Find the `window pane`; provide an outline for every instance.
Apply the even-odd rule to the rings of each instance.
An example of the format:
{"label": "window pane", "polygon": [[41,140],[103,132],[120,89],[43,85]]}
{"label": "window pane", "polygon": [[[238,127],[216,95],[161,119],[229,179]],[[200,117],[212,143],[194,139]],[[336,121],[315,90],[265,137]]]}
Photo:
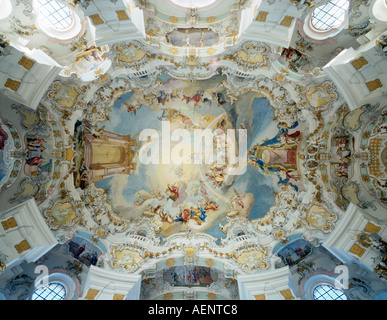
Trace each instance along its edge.
{"label": "window pane", "polygon": [[318,30],[325,31],[339,26],[344,22],[345,14],[349,7],[349,0],[332,0],[327,4],[317,8],[314,11],[311,19],[311,23],[314,28]]}
{"label": "window pane", "polygon": [[32,300],[64,300],[64,299],[66,295],[66,291],[65,287],[61,284],[59,283],[53,282],[48,284],[48,285],[44,287],[40,287],[35,290],[32,296]]}
{"label": "window pane", "polygon": [[67,29],[72,25],[73,21],[70,9],[66,6],[57,2],[54,0],[36,0],[37,5],[37,9],[42,17],[42,22],[48,24],[52,25],[54,27],[59,30]]}
{"label": "window pane", "polygon": [[330,285],[322,284],[324,285],[318,285],[313,291],[313,299],[316,300],[347,300],[347,298],[345,294],[342,290],[337,289]]}

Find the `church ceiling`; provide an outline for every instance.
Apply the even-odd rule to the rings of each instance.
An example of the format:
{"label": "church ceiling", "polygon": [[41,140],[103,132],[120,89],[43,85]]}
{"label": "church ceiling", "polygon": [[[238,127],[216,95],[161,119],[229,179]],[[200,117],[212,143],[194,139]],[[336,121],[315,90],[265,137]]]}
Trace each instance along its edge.
{"label": "church ceiling", "polygon": [[[110,238],[112,233],[137,233],[142,226],[146,234],[162,240],[189,230],[194,233],[209,235],[216,248],[230,255],[247,272],[270,267],[270,247],[296,231],[320,235],[329,232],[338,218],[337,210],[323,201],[316,205],[312,199],[321,194],[305,174],[310,173],[300,155],[309,141],[311,132],[319,122],[318,113],[339,106],[342,102],[333,84],[324,78],[306,82],[303,86],[287,78],[275,80],[279,75],[272,66],[268,56],[270,48],[264,46],[251,57],[247,51],[239,50],[224,58],[224,62],[243,65],[254,58],[266,69],[252,82],[232,74],[232,64],[224,75],[220,67],[210,79],[192,81],[177,79],[168,74],[169,65],[157,68],[157,72],[136,81],[123,73],[114,77],[109,74],[132,63],[137,64],[141,59],[150,60],[151,54],[136,48],[133,56],[124,55],[123,44],[113,45],[113,70],[96,80],[86,83],[73,77],[56,79],[45,95],[36,114],[20,107],[20,119],[26,119],[28,131],[24,138],[28,151],[24,172],[29,178],[20,183],[22,190],[16,197],[20,199],[31,190],[40,203],[49,226],[59,234],[80,228],[88,230],[103,238]],[[246,135],[246,155],[234,174],[227,174],[234,165],[226,161],[222,163],[194,163],[196,154],[191,152],[196,129],[215,131],[236,130],[236,156],[241,146],[242,134]],[[252,248],[237,255],[221,242],[239,233],[252,234],[260,239]],[[123,266],[118,256],[133,255],[131,262],[138,264],[152,254],[148,249],[134,250],[121,245],[111,250],[113,268]],[[170,152],[188,152],[183,164],[174,164],[174,155],[169,163],[161,163],[166,141],[170,143]],[[186,142],[168,141],[166,125],[172,133],[182,128],[189,134]],[[217,155],[217,148],[227,146],[226,136],[222,136],[220,143],[203,149]],[[151,152],[156,155],[157,163],[145,164],[140,160]],[[302,203],[301,194],[309,194],[311,201]],[[250,259],[261,261],[258,265],[246,263]],[[253,42],[243,48],[255,48],[259,45]],[[89,218],[93,223],[93,228],[88,227]],[[139,43],[125,45],[135,48]],[[159,248],[169,248],[159,243]],[[52,159],[56,151],[58,158]]]}

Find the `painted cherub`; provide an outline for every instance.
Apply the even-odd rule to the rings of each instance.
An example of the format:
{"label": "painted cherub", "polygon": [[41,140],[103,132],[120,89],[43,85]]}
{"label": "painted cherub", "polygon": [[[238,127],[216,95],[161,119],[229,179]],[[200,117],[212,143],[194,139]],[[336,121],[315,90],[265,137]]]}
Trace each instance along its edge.
{"label": "painted cherub", "polygon": [[172,201],[176,201],[179,197],[179,187],[177,186],[172,186],[169,184],[168,183],[166,192],[169,193],[169,199],[174,200]]}

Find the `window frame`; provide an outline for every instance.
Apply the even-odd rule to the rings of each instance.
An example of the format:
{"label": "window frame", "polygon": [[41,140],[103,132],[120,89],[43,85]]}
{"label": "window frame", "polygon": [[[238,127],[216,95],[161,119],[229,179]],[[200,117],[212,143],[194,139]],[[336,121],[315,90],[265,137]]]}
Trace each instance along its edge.
{"label": "window frame", "polygon": [[[329,283],[327,283],[321,282],[323,283],[319,283],[314,286],[311,291],[312,291],[312,296],[313,300],[321,301],[322,300],[343,300],[341,301],[348,300],[348,299],[345,293],[342,289],[336,288]],[[321,294],[320,297],[322,297],[326,294],[330,296],[329,293],[330,290],[334,290],[332,291],[338,290],[342,292],[340,296],[339,297],[343,296],[346,298],[344,299],[319,299],[315,297],[315,291],[320,287],[324,287],[322,286],[329,287],[328,291],[324,292],[324,294]]]}
{"label": "window frame", "polygon": [[[47,27],[55,29],[56,31],[63,32],[67,31],[71,28],[74,23],[74,19],[71,10],[68,6],[64,5],[61,3],[54,0],[34,0],[35,4],[36,11],[38,11],[41,16],[41,24]],[[72,19],[71,20],[66,27],[57,27],[58,22],[60,24],[68,18]],[[50,16],[57,20],[56,23],[51,22]],[[54,8],[53,3],[59,4],[60,8]],[[64,18],[61,13],[62,9],[67,12],[62,13],[66,16]],[[58,20],[56,13],[60,15],[62,19]],[[47,11],[48,15],[42,13],[42,11]],[[51,6],[52,10],[48,9]],[[44,4],[40,3],[44,1]],[[46,21],[49,20],[50,22]]]}
{"label": "window frame", "polygon": [[64,286],[66,292],[65,296],[63,300],[70,300],[74,296],[76,289],[76,284],[72,278],[64,273],[63,274],[60,270],[45,276],[37,283],[33,286],[33,290],[28,299],[29,300],[31,300],[36,301],[36,300],[32,298],[36,290],[47,285],[49,285],[52,283],[58,283],[63,286]]}
{"label": "window frame", "polygon": [[71,15],[72,20],[72,24],[66,28],[58,28],[54,26],[56,25],[42,21],[48,18],[43,16],[40,10],[39,11],[40,5],[39,0],[33,0],[32,2],[33,10],[36,16],[36,20],[35,22],[36,26],[50,37],[62,40],[68,40],[73,38],[77,36],[81,32],[82,28],[80,18],[71,7],[55,0],[47,0],[51,2],[56,2],[61,5],[66,7]]}
{"label": "window frame", "polygon": [[[341,287],[341,283],[337,282],[335,278],[326,274],[316,274],[311,277],[304,283],[303,287],[304,295],[303,294],[304,299],[311,300],[315,300],[314,297],[313,293],[314,293],[315,288],[319,286],[320,285],[327,285],[331,286],[340,290],[345,294],[346,300],[351,300],[348,294],[348,288]],[[338,285],[340,287],[335,287]],[[320,300],[316,300],[317,301],[322,301]],[[341,301],[343,300],[338,300]]]}
{"label": "window frame", "polygon": [[384,23],[387,22],[387,4],[385,0],[377,0],[373,3],[371,11],[373,16],[376,20],[381,21]]}
{"label": "window frame", "polygon": [[[200,12],[208,10],[220,4],[221,0],[214,0],[210,3],[208,3],[204,5],[202,5],[198,7],[193,6]],[[182,11],[186,11],[186,10],[191,8],[191,6],[186,4],[181,4],[179,3],[175,0],[166,0],[167,2],[175,8]]]}
{"label": "window frame", "polygon": [[10,0],[0,0],[0,5],[1,9],[0,16],[0,20],[3,20],[8,18],[11,14],[13,10],[13,6]]}
{"label": "window frame", "polygon": [[344,18],[340,24],[327,30],[320,30],[314,27],[312,23],[312,20],[315,10],[324,6],[328,4],[320,6],[316,8],[312,9],[306,17],[302,26],[303,32],[310,38],[317,40],[324,40],[335,36],[341,32],[344,29],[348,27],[349,13],[351,8],[351,4],[349,0],[347,0],[348,6],[344,14]]}
{"label": "window frame", "polygon": [[[52,281],[47,284],[47,286],[39,286],[34,290],[30,299],[35,301],[38,300],[65,300],[65,299],[67,295],[67,291],[66,286],[62,283],[58,281]],[[61,287],[59,292],[64,291],[63,295],[60,295],[62,299],[46,299],[49,294],[54,293],[55,296],[59,296],[58,292],[55,291],[58,285],[59,286]],[[50,291],[44,298],[41,294],[47,292],[45,291],[50,290]],[[41,293],[37,293],[37,291],[41,289],[42,287],[43,289]],[[43,299],[40,299],[34,298],[35,295],[42,298]],[[54,285],[56,285],[57,286],[53,289],[50,287]]]}
{"label": "window frame", "polygon": [[[348,8],[344,9],[343,6],[338,6],[336,2],[343,1],[341,0],[331,0],[331,1],[327,3],[316,8],[312,11],[311,20],[310,22],[312,27],[313,28],[318,32],[327,32],[333,29],[337,29],[338,28],[342,25],[345,20],[346,17],[345,17],[349,9],[350,3],[348,0],[344,0],[347,7]],[[334,17],[334,14],[339,11],[341,11],[340,17],[341,21],[336,25],[334,20],[331,24],[331,25],[324,29],[316,27],[314,21],[313,23],[314,18],[323,24],[327,25],[327,21],[328,21],[332,18],[340,19],[338,17]],[[319,11],[318,15],[321,11],[323,16],[320,18],[318,18],[314,15],[316,15],[316,10],[320,10]],[[332,7],[326,11],[322,10],[325,9],[330,3],[332,3]],[[331,11],[335,9],[333,8],[338,8],[332,15]],[[321,20],[327,16],[328,16],[328,19],[323,20]]]}

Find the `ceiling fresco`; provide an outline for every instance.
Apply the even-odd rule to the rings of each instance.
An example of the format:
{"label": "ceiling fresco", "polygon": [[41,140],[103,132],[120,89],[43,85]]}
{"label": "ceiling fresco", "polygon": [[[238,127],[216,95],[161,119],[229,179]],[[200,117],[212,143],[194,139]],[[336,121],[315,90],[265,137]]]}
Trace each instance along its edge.
{"label": "ceiling fresco", "polygon": [[[148,268],[155,254],[161,258],[182,247],[175,245],[191,239],[207,239],[203,250],[231,259],[234,268],[248,273],[269,269],[282,261],[271,249],[278,244],[285,246],[296,232],[309,240],[323,237],[331,232],[350,199],[377,212],[375,201],[368,201],[353,179],[351,154],[363,124],[359,114],[350,113],[333,83],[322,76],[309,80],[304,71],[295,69],[279,73],[274,65],[278,58],[278,48],[249,40],[221,59],[206,64],[194,59],[181,62],[155,54],[154,50],[138,42],[115,44],[105,55],[113,65],[108,72],[89,82],[73,77],[55,79],[45,94],[36,112],[16,104],[12,107],[23,128],[23,141],[27,147],[24,175],[10,201],[18,203],[32,195],[39,204],[50,227],[63,244],[70,241],[75,230],[83,230],[108,243],[104,259],[111,268],[129,272]],[[213,135],[211,145],[202,142],[197,152],[194,142],[196,130],[209,130]],[[199,72],[201,67],[211,74],[203,79],[180,79],[176,76],[187,72]],[[237,75],[234,68],[257,74],[254,81]],[[246,240],[246,245],[235,251],[231,244],[236,236]],[[145,241],[142,247],[133,246],[119,237]],[[186,136],[170,137],[164,133],[186,132]],[[239,162],[230,162],[228,149],[232,150]],[[214,156],[213,162],[204,162],[207,151]],[[371,112],[378,112],[382,104],[367,108]],[[150,69],[134,75],[133,71],[146,66]],[[235,134],[235,140],[228,140],[228,131]],[[293,74],[302,75],[302,80],[294,80]],[[342,126],[346,121],[351,128],[350,132]],[[162,163],[165,154],[170,162]],[[12,124],[7,124],[7,129],[12,131]]]}
{"label": "ceiling fresco", "polygon": [[[87,121],[77,121],[75,125],[75,135],[77,139],[74,151],[81,155],[76,160],[78,168],[74,179],[75,186],[84,189],[91,183],[107,192],[108,201],[119,216],[125,219],[136,219],[144,215],[151,215],[159,226],[161,237],[190,229],[199,232],[206,232],[215,237],[226,237],[219,226],[225,222],[226,215],[232,211],[237,211],[240,216],[250,219],[262,218],[274,203],[276,192],[289,188],[299,191],[303,190],[302,178],[299,173],[297,154],[301,140],[304,123],[297,121],[291,125],[276,120],[273,109],[268,100],[258,93],[254,92],[246,93],[231,105],[227,98],[226,90],[218,85],[226,78],[220,75],[204,81],[189,82],[172,78],[164,73],[157,78],[161,82],[154,97],[147,99],[131,91],[117,97],[109,111],[108,119],[93,126]],[[172,131],[185,128],[190,134],[187,144],[190,149],[194,139],[194,132],[198,129],[208,129],[212,132],[217,129],[243,129],[247,137],[248,154],[239,169],[241,174],[228,175],[227,163],[223,164],[216,162],[195,164],[193,160],[179,164],[160,162],[160,154],[156,155],[160,164],[145,164],[140,162],[141,154],[150,150],[162,151],[164,138],[163,126],[166,122]],[[124,139],[128,136],[133,145],[128,150],[120,148],[119,144],[104,142],[110,136]],[[146,141],[139,141],[140,134],[145,129],[152,129],[157,136],[152,143],[152,136],[147,137]],[[132,164],[128,172],[121,168],[114,170],[115,166],[127,166],[126,161]],[[98,174],[98,165],[111,173],[102,175]],[[180,143],[171,142],[171,150]],[[217,146],[213,145],[215,155]],[[196,154],[190,154],[192,160]]]}

